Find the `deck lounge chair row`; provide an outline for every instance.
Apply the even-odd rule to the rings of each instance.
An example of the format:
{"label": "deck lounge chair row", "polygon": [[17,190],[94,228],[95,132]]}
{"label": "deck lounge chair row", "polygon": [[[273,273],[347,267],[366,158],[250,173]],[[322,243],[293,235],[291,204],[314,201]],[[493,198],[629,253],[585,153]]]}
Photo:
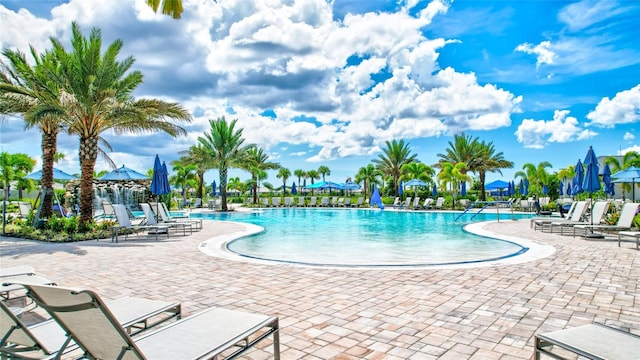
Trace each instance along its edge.
{"label": "deck lounge chair row", "polygon": [[[50,315],[51,319],[32,325],[25,324],[4,302],[0,302],[0,358],[32,358],[44,359],[57,358],[76,350],[83,358],[92,359],[194,359],[235,358],[266,338],[273,336],[274,359],[279,359],[279,326],[278,317],[243,312],[213,307],[185,318],[181,319],[182,309],[179,303],[128,297],[106,302],[94,291],[24,282],[11,282],[7,286],[22,286],[32,300]],[[178,320],[167,325],[148,330],[171,319]]]}

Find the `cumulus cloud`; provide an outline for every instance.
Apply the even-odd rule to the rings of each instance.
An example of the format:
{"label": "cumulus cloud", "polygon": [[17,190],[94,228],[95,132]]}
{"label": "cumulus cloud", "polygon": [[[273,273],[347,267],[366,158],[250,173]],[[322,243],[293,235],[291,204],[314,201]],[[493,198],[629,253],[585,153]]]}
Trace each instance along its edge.
{"label": "cumulus cloud", "polygon": [[634,145],[627,148],[619,150],[619,155],[624,155],[629,152],[633,151],[634,152],[640,153],[640,145]]}
{"label": "cumulus cloud", "polygon": [[[151,11],[142,0],[119,3],[119,7],[100,0],[72,0],[54,8],[49,19],[37,18],[27,12],[14,13],[0,6],[4,28],[21,30],[0,33],[0,45],[25,50],[30,43],[42,50],[48,47],[47,36],[54,36],[68,44],[71,20],[77,21],[86,33],[94,26],[101,28],[105,45],[120,37],[125,45],[121,54],[136,56],[135,68],[145,74],[145,83],[138,89],[137,96],[152,96],[179,102],[191,110],[194,118],[186,138],[172,139],[160,134],[139,136],[134,143],[170,143],[173,152],[188,148],[208,126],[208,120],[224,116],[238,121],[248,142],[272,151],[280,144],[307,145],[309,150],[299,152],[312,162],[375,153],[384,141],[396,138],[414,139],[470,130],[489,130],[511,125],[511,113],[518,112],[522,98],[492,84],[480,84],[474,73],[462,73],[438,63],[439,51],[456,40],[426,37],[424,31],[436,17],[448,12],[449,2],[436,0],[429,3],[409,0],[399,11],[351,14],[336,20],[332,3],[324,0],[272,1],[227,0],[216,2],[196,0],[185,0],[183,19],[177,21]],[[126,137],[112,140],[116,152],[132,151]],[[267,110],[276,116],[262,116]]]}
{"label": "cumulus cloud", "polygon": [[629,132],[625,132],[623,139],[626,141],[634,140],[635,139],[635,135],[633,133]]}
{"label": "cumulus cloud", "polygon": [[526,119],[522,121],[515,133],[519,142],[523,144],[526,148],[534,148],[538,149],[543,148],[548,143],[564,143],[577,140],[583,140],[593,138],[598,133],[585,129],[581,128],[576,117],[569,116],[569,111],[565,110],[556,110],[552,120],[542,120]]}
{"label": "cumulus cloud", "polygon": [[535,55],[537,59],[536,64],[538,67],[543,64],[554,64],[557,55],[552,48],[552,45],[550,41],[544,41],[536,45],[528,43],[524,43],[517,46],[515,50],[517,51],[524,52],[530,54]]}
{"label": "cumulus cloud", "polygon": [[587,118],[591,120],[590,125],[594,125],[606,127],[613,127],[618,124],[623,124],[634,123],[640,121],[640,84],[631,89],[619,92],[611,100],[607,97],[603,98],[598,104],[594,110],[587,114]]}

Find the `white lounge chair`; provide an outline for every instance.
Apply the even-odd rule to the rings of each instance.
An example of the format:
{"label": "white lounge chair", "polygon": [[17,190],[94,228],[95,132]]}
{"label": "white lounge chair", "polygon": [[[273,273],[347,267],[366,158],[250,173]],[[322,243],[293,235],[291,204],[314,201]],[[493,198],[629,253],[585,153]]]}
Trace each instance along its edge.
{"label": "white lounge chair", "polygon": [[550,230],[552,234],[555,228],[560,229],[560,233],[563,234],[565,229],[572,229],[574,235],[575,237],[575,226],[589,224],[591,220],[596,224],[600,224],[604,219],[610,204],[610,201],[598,201],[593,205],[590,216],[586,216],[581,217],[578,221],[573,220],[573,216],[571,220],[557,221],[550,223]]}
{"label": "white lounge chair", "polygon": [[[604,225],[596,224],[592,225],[590,224],[576,225],[576,228],[579,229],[584,230],[586,235],[588,231],[613,232],[626,231],[630,231],[633,225],[633,220],[637,213],[640,206],[640,203],[625,203],[622,208],[620,214],[617,224],[613,225]],[[575,235],[575,229],[574,232]]]}
{"label": "white lounge chair", "polygon": [[266,198],[262,198],[262,203],[263,207],[267,207],[271,206],[269,204],[269,198],[265,197]]}
{"label": "white lounge chair", "polygon": [[636,244],[636,249],[640,249],[640,231],[619,231],[618,234],[618,247],[620,247],[621,241],[626,238],[633,238]]}
{"label": "white lounge chair", "polygon": [[33,209],[32,206],[31,202],[25,202],[19,201],[18,204],[19,217],[23,219],[26,219],[29,215]]}
{"label": "white lounge chair", "polygon": [[322,197],[321,202],[319,206],[324,207],[328,207],[330,205],[329,198],[327,197]]}
{"label": "white lounge chair", "polygon": [[434,206],[435,209],[442,209],[444,205],[444,197],[438,197]]}
{"label": "white lounge chair", "polygon": [[420,206],[420,197],[416,196],[413,201],[412,208],[413,210],[414,208],[414,210],[419,208]]}
{"label": "white lounge chair", "polygon": [[362,206],[363,202],[363,197],[361,196],[359,196],[356,201],[356,203],[353,203],[352,202],[351,207],[355,207],[358,208]]}
{"label": "white lounge chair", "polygon": [[392,205],[393,208],[396,208],[401,206],[401,202],[400,197],[395,197],[394,202]]}
{"label": "white lounge chair", "polygon": [[351,197],[346,197],[344,200],[343,207],[350,207],[351,205]]}
{"label": "white lounge chair", "polygon": [[273,197],[271,201],[272,201],[272,206],[275,207],[279,207],[281,206],[281,202],[279,197]]}
{"label": "white lounge chair", "polygon": [[171,228],[182,229],[183,235],[187,236],[187,229],[191,235],[193,231],[192,224],[187,222],[179,222],[175,221],[163,222],[165,221],[160,222],[158,221],[155,213],[151,208],[149,204],[145,203],[139,203],[142,209],[145,216],[146,225],[153,226],[166,226],[171,229]]}
{"label": "white lounge chair", "polygon": [[157,204],[155,208],[150,204],[152,210],[154,209],[158,209],[158,213],[160,217],[161,223],[159,224],[185,223],[189,224],[197,231],[201,230],[203,226],[203,219],[194,219],[187,217],[177,217],[171,216],[167,208],[166,209],[166,204],[161,202],[161,203]]}
{"label": "white lounge chair", "polygon": [[[26,282],[49,285],[54,285],[56,283],[43,276],[37,275],[35,269],[31,266],[23,265],[20,266],[0,268],[0,299],[20,298],[25,296],[23,287],[19,285],[3,285],[6,283],[8,284],[12,282]],[[16,295],[17,292],[20,295]]]}
{"label": "white lounge chair", "polygon": [[426,210],[427,209],[429,209],[434,200],[431,198],[426,198],[423,203],[421,207]]}
{"label": "white lounge chair", "polygon": [[296,204],[297,207],[303,207],[307,206],[305,204],[305,200],[304,196],[300,196],[299,198],[298,196],[298,202]]}
{"label": "white lounge chair", "polygon": [[568,218],[564,219],[550,219],[550,221],[541,220],[537,220],[536,223],[537,226],[541,226],[543,231],[547,229],[552,232],[552,223],[556,223],[569,222],[577,223],[581,222],[586,212],[587,206],[587,201],[579,201],[576,205],[572,215]]}
{"label": "white lounge chair", "polygon": [[[544,228],[544,226],[554,221],[558,221],[559,219],[551,217],[535,217],[530,219],[530,228],[533,228],[535,230]],[[566,219],[570,219],[573,215],[577,203],[575,200],[573,203],[572,201],[570,208],[566,214],[565,220]]]}
{"label": "white lounge chair", "polygon": [[565,359],[555,353],[551,352],[553,346],[567,350],[585,358],[592,359],[607,359],[630,360],[639,358],[640,340],[640,336],[633,334],[608,326],[601,324],[590,324],[577,327],[535,335],[534,344],[534,359],[540,360],[541,353],[557,359]]}
{"label": "white lounge chair", "polygon": [[314,196],[313,195],[310,199],[310,203],[309,203],[308,207],[316,207],[317,205],[317,198]]}
{"label": "white lounge chair", "polygon": [[[124,229],[131,231],[144,230],[148,230],[148,234],[154,234],[157,241],[158,239],[158,234],[165,234],[169,237],[168,231],[169,227],[165,225],[160,226],[158,225],[155,226],[151,225],[133,225],[130,220],[127,210],[124,205],[120,204],[113,204],[115,214],[118,224],[111,227],[111,237],[112,242],[118,242],[118,237],[120,230]],[[128,231],[125,234],[125,241],[128,236]]]}
{"label": "white lounge chair", "polygon": [[82,350],[85,358],[94,359],[207,359],[217,358],[223,352],[228,358],[236,357],[266,338],[273,335],[273,344],[274,358],[279,360],[279,326],[277,317],[216,308],[210,308],[151,332],[145,333],[133,339],[119,323],[112,310],[95,292],[88,290],[80,290],[58,287],[26,284],[29,294],[40,307],[48,312]]}

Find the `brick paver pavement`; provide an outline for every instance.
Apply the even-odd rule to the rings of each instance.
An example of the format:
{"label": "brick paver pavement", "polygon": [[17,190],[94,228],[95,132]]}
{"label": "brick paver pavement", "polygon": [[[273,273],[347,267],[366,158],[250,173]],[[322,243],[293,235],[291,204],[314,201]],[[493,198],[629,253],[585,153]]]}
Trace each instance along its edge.
{"label": "brick paver pavement", "polygon": [[[59,244],[0,238],[0,265],[4,267],[27,264],[61,285],[93,288],[108,300],[127,295],[182,302],[185,315],[212,306],[280,316],[282,359],[531,359],[534,334],[588,323],[601,322],[640,334],[640,254],[630,242],[619,248],[615,241],[597,241],[537,232],[529,229],[529,221],[510,221],[483,225],[489,231],[530,239],[554,246],[557,251],[549,257],[528,263],[465,269],[373,270],[315,268],[247,263],[211,257],[198,251],[198,245],[209,238],[243,230],[241,225],[225,222],[205,221],[204,230],[187,237],[177,237],[166,240],[135,240],[115,244],[107,240]],[[270,343],[266,342],[243,357],[249,359],[268,359],[271,353]]]}

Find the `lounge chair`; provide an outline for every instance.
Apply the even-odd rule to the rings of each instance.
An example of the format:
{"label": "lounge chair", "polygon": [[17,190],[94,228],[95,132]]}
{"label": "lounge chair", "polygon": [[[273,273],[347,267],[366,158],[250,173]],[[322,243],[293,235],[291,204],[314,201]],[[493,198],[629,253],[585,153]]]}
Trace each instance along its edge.
{"label": "lounge chair", "polygon": [[353,203],[352,202],[351,207],[355,207],[358,208],[362,206],[363,202],[363,197],[361,196],[359,196],[356,201],[356,203]]}
{"label": "lounge chair", "polygon": [[[157,241],[158,239],[158,234],[165,234],[169,237],[168,231],[169,227],[165,225],[133,225],[130,220],[127,210],[124,205],[120,204],[113,204],[115,214],[118,224],[111,227],[111,232],[112,242],[118,242],[118,235],[120,230],[124,229],[133,231],[142,230],[148,230],[148,234],[154,234]],[[125,232],[125,242],[128,236],[128,232]]]}
{"label": "lounge chair", "polygon": [[102,216],[101,214],[97,217],[104,219],[116,219],[115,210],[112,203],[108,201],[103,200],[101,203],[103,210]]}
{"label": "lounge chair", "polygon": [[321,202],[319,206],[324,207],[328,207],[330,205],[329,198],[327,197],[322,197]]}
{"label": "lounge chair", "polygon": [[594,224],[599,224],[604,220],[610,204],[610,201],[598,201],[593,205],[590,216],[583,216],[580,220],[576,221],[572,218],[571,220],[557,221],[550,223],[550,232],[553,233],[555,228],[559,228],[562,235],[565,229],[570,228],[573,232],[574,237],[575,235],[575,226],[591,224],[590,223],[592,220]]}
{"label": "lounge chair", "polygon": [[83,351],[86,358],[93,359],[207,359],[218,358],[221,354],[228,358],[236,357],[266,338],[273,335],[274,358],[279,360],[279,326],[277,317],[247,313],[219,308],[210,308],[151,332],[147,332],[133,339],[119,323],[112,310],[95,292],[88,290],[78,290],[59,287],[26,284],[29,296],[57,322]]}
{"label": "lounge chair", "polygon": [[345,207],[350,207],[351,205],[351,197],[346,197],[344,200],[344,202],[342,206]]}
{"label": "lounge chair", "polygon": [[640,231],[619,231],[618,234],[618,247],[620,247],[621,241],[625,238],[633,238],[636,244],[636,249],[640,249]]}
{"label": "lounge chair", "polygon": [[280,198],[278,197],[274,197],[270,200],[272,200],[272,206],[275,207],[280,207],[281,205]]}
{"label": "lounge chair", "polygon": [[337,200],[337,202],[334,206],[340,207],[344,207],[345,198],[341,197]]}
{"label": "lounge chair", "polygon": [[335,196],[331,198],[331,201],[330,206],[335,207],[337,207],[339,205],[338,201],[338,197]]}
{"label": "lounge chair", "polygon": [[271,206],[269,204],[269,198],[265,197],[266,198],[262,198],[262,203],[263,207],[267,207]]}
{"label": "lounge chair", "polygon": [[23,219],[26,219],[32,211],[33,210],[31,202],[23,202],[21,200],[18,204],[19,217]]}
{"label": "lounge chair", "polygon": [[427,209],[429,209],[434,200],[431,198],[426,198],[423,203],[421,207],[426,210]]}
{"label": "lounge chair", "polygon": [[157,209],[161,220],[160,224],[182,223],[186,223],[191,225],[193,230],[194,229],[197,231],[201,230],[203,226],[203,219],[194,219],[187,217],[177,217],[171,216],[167,208],[165,203],[160,203],[156,205],[155,209],[151,203],[150,205],[152,210]]}
{"label": "lounge chair", "polygon": [[304,196],[300,196],[299,198],[298,196],[298,201],[295,206],[299,207],[303,207],[307,206],[305,204],[305,200]]}
{"label": "lounge chair", "polygon": [[284,207],[291,207],[293,204],[293,198],[289,197],[285,197],[284,200]]}
{"label": "lounge chair", "polygon": [[[633,225],[633,220],[638,212],[638,208],[640,207],[640,203],[625,203],[622,208],[617,224],[613,225],[602,225],[598,224],[590,225],[592,224],[575,225],[576,228],[584,231],[585,237],[588,231],[613,232],[626,231],[630,231]],[[577,230],[574,228],[574,237]]]}
{"label": "lounge chair", "polygon": [[309,203],[308,207],[316,207],[317,205],[317,198],[314,196],[313,195],[310,199],[310,203]]}
{"label": "lounge chair", "polygon": [[400,197],[395,197],[394,202],[392,205],[393,208],[396,208],[401,206],[401,202]]}
{"label": "lounge chair", "polygon": [[202,198],[196,198],[195,201],[194,208],[202,208]]}
{"label": "lounge chair", "polygon": [[[554,221],[558,221],[560,219],[549,217],[535,217],[530,219],[530,228],[533,228],[534,230],[543,229],[545,225],[547,225]],[[560,212],[562,218],[569,219],[573,216],[574,211],[578,202],[574,201],[571,205],[567,213],[565,218]]]}
{"label": "lounge chair", "polygon": [[607,359],[630,360],[639,358],[640,340],[640,336],[598,323],[535,335],[534,344],[534,359],[540,360],[541,353],[557,359],[565,359],[557,354],[551,352],[550,347],[555,346],[566,350],[588,359]]}
{"label": "lounge chair", "polygon": [[[55,283],[47,278],[36,274],[35,269],[31,266],[24,265],[20,266],[0,268],[0,284],[15,282],[26,282],[49,285],[55,285]],[[20,298],[24,296],[24,288],[19,285],[7,285],[5,286],[0,286],[0,298],[6,300],[12,298]],[[21,295],[14,295],[18,293]]]}
{"label": "lounge chair", "polygon": [[435,209],[442,209],[444,205],[444,197],[438,197],[434,206]]}
{"label": "lounge chair", "polygon": [[564,222],[570,222],[577,223],[581,222],[586,212],[587,206],[587,201],[579,201],[576,205],[574,210],[571,216],[565,219],[558,219],[550,218],[547,220],[536,220],[535,224],[543,229],[541,230],[545,232],[545,228],[552,232],[552,226],[551,224],[555,222],[557,224]]}
{"label": "lounge chair", "polygon": [[186,222],[168,221],[170,222],[158,221],[156,215],[149,204],[145,203],[139,203],[142,209],[145,216],[146,225],[153,226],[167,226],[169,229],[174,228],[178,229],[182,229],[183,235],[186,236],[187,234],[187,228],[191,235],[193,231],[192,223]]}
{"label": "lounge chair", "polygon": [[420,206],[420,197],[416,196],[413,201],[413,203],[411,208],[415,210],[419,208]]}

